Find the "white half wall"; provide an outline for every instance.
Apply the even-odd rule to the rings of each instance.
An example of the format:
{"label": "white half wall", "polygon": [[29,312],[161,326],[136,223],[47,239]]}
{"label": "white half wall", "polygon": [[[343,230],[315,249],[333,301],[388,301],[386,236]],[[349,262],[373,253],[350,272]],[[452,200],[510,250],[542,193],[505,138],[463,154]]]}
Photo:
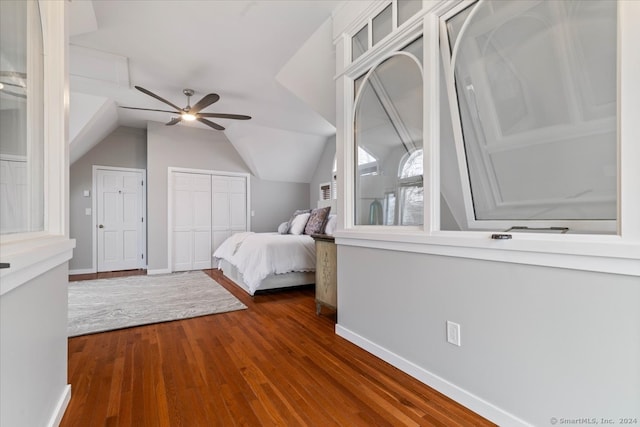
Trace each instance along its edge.
{"label": "white half wall", "polygon": [[67,383],[67,298],[68,268],[66,262],[0,296],[0,426],[54,426],[61,420],[70,397],[70,387]]}

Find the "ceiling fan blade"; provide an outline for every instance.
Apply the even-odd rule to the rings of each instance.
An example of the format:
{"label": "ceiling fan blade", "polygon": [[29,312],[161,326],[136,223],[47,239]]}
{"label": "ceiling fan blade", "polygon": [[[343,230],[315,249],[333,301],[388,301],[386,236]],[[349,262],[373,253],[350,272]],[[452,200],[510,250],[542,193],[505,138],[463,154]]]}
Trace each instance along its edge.
{"label": "ceiling fan blade", "polygon": [[3,93],[17,97],[26,99],[28,97],[24,94],[20,94],[12,91],[5,90],[7,89],[2,89],[1,92]]}
{"label": "ceiling fan blade", "polygon": [[215,94],[211,93],[213,94],[208,94],[206,95],[199,101],[193,106],[191,108],[189,111],[191,114],[195,114],[202,110],[203,109],[216,102],[221,98],[218,94]]}
{"label": "ceiling fan blade", "polygon": [[135,107],[119,106],[119,108],[129,109],[136,110],[150,111],[163,112],[171,113],[176,114],[181,114],[181,112],[179,111],[161,110],[157,109],[139,108]]}
{"label": "ceiling fan blade", "polygon": [[0,81],[1,84],[4,85],[12,86],[24,89],[26,89],[27,88],[23,85],[13,83],[4,81]]}
{"label": "ceiling fan blade", "polygon": [[160,101],[166,104],[171,106],[177,110],[181,111],[183,110],[179,107],[161,97],[146,89],[139,86],[134,86],[136,89]]}
{"label": "ceiling fan blade", "polygon": [[214,113],[199,113],[198,116],[203,117],[221,118],[230,119],[243,120],[247,120],[251,119],[251,116],[234,114]]}
{"label": "ceiling fan blade", "polygon": [[220,131],[225,130],[225,128],[218,124],[210,121],[201,117],[198,117],[196,120],[213,128]]}
{"label": "ceiling fan blade", "polygon": [[182,118],[178,117],[177,118],[173,118],[168,122],[164,125],[170,126],[174,125],[180,122]]}

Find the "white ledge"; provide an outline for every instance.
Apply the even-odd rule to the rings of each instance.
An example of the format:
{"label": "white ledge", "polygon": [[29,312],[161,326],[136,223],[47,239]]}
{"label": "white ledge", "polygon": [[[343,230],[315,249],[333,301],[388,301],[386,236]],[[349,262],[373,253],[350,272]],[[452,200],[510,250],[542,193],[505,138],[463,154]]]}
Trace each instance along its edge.
{"label": "white ledge", "polygon": [[70,260],[72,256],[72,252],[76,241],[63,236],[38,236],[33,238],[11,242],[1,242],[0,247],[0,262],[10,264],[10,268],[0,270],[0,295],[3,295],[36,277]]}
{"label": "white ledge", "polygon": [[439,232],[431,235],[412,230],[394,232],[370,230],[342,230],[335,233],[336,244],[340,245],[361,247],[483,260],[560,268],[636,276],[640,276],[640,242],[628,242],[617,236],[555,235],[513,234],[512,240],[490,240],[490,233],[478,232]]}

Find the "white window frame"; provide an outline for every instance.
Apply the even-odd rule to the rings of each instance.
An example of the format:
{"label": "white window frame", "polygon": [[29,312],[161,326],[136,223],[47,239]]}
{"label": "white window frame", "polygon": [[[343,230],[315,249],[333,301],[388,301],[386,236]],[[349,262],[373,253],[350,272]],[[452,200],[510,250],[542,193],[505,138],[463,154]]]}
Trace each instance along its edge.
{"label": "white window frame", "polygon": [[[349,119],[346,122],[345,130],[349,133],[347,140],[349,143],[348,148],[352,153],[352,160],[353,164],[346,166],[347,174],[355,179],[356,175],[361,176],[360,170],[363,165],[358,164],[358,171],[355,170],[355,153],[357,148],[369,153],[362,147],[356,144],[354,131],[355,129],[354,123],[356,118],[356,110],[361,98],[365,85],[376,68],[387,60],[397,56],[403,56],[409,58],[415,62],[423,79],[423,89],[425,85],[424,72],[423,66],[415,56],[410,53],[402,51],[402,48],[414,41],[421,35],[419,30],[414,30],[408,38],[401,38],[394,43],[389,51],[382,55],[372,56],[373,60],[363,62],[365,67],[369,67],[362,70],[358,67],[350,80],[349,78],[351,94],[355,91],[355,81],[364,74],[364,78],[356,96],[350,95],[354,102],[347,106]],[[355,182],[351,183],[345,182],[345,185],[352,184],[349,188],[353,191],[350,194],[352,198],[349,203],[345,203],[346,211],[351,213],[349,220],[345,220],[345,228],[387,228],[391,229],[399,227],[408,230],[421,230],[422,226],[374,225],[355,225],[355,198],[357,186]],[[399,199],[399,192],[396,196],[396,204],[398,204]],[[396,205],[396,216],[398,214],[398,206]],[[373,162],[365,164],[370,166]]]}
{"label": "white window frame", "polygon": [[68,122],[68,24],[65,10],[69,2],[38,0],[42,22],[44,81],[44,178],[43,184],[44,200],[44,231],[27,233],[8,234],[0,236],[0,262],[9,263],[11,268],[0,270],[0,295],[7,293],[41,274],[66,262],[72,257],[72,250],[76,242],[68,238],[69,172]]}
{"label": "white window frame", "polygon": [[[640,2],[619,1],[618,6],[618,100],[618,216],[615,235],[516,233],[508,240],[493,240],[491,231],[440,231],[439,110],[440,53],[439,38],[439,20],[455,7],[466,7],[474,1],[456,0],[428,4],[430,9],[416,15],[425,19],[416,19],[391,34],[381,43],[359,57],[356,61],[350,62],[350,31],[358,26],[349,27],[338,41],[338,61],[343,67],[336,78],[338,99],[343,100],[338,116],[338,124],[342,129],[337,145],[339,150],[338,173],[344,191],[339,197],[343,215],[335,235],[337,244],[458,257],[640,276],[640,143],[640,122],[636,119],[640,111],[640,80],[636,72],[640,67],[640,52],[637,48],[637,42],[640,38],[640,28],[635,22],[640,15]],[[424,227],[354,226],[354,138],[353,134],[354,102],[353,81],[421,32],[424,36],[424,158],[424,194],[425,206]]]}
{"label": "white window frame", "polygon": [[[457,103],[458,94],[453,78],[453,71],[451,61],[445,51],[449,51],[449,37],[445,27],[445,22],[468,7],[474,8],[469,15],[468,23],[483,0],[462,2],[441,16],[439,29],[440,49],[444,71],[443,77],[446,81],[448,93],[440,94],[449,98],[449,104],[451,108],[451,117],[456,150],[458,154],[458,169],[460,180],[462,184],[462,192],[466,222],[465,227],[475,230],[505,230],[513,226],[526,226],[532,228],[567,227],[572,232],[604,232],[612,234],[616,234],[616,220],[530,220],[516,219],[482,220],[476,218],[470,179],[467,152],[462,131],[459,107]],[[457,55],[455,47],[451,57]]]}

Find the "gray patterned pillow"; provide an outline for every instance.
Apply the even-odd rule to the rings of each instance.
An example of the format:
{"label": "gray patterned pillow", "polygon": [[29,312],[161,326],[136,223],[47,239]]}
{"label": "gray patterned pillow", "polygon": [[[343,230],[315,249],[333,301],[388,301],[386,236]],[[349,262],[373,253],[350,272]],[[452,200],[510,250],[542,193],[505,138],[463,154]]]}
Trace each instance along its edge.
{"label": "gray patterned pillow", "polygon": [[304,231],[304,234],[320,234],[324,229],[325,224],[331,208],[330,206],[326,206],[328,207],[319,208],[312,210]]}

